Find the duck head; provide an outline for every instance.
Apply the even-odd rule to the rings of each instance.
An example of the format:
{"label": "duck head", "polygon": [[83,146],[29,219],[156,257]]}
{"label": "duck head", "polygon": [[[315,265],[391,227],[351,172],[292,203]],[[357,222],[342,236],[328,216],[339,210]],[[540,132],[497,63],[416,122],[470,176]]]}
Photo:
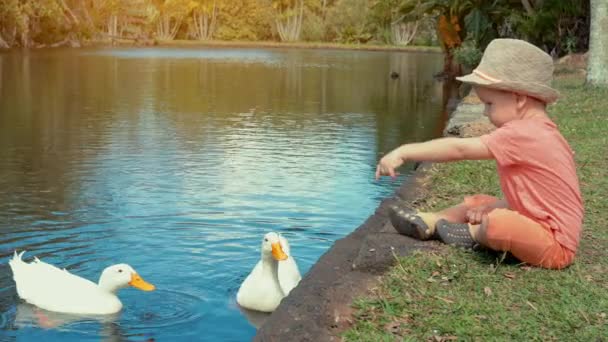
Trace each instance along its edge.
{"label": "duck head", "polygon": [[262,254],[263,257],[272,256],[275,260],[279,261],[286,260],[288,257],[284,251],[281,245],[281,241],[279,235],[279,234],[272,232],[264,235],[261,248]]}
{"label": "duck head", "polygon": [[143,280],[132,267],[126,264],[117,264],[106,268],[102,273],[99,280],[99,286],[109,292],[114,293],[123,288],[130,286],[137,288],[144,291],[154,291],[155,286]]}

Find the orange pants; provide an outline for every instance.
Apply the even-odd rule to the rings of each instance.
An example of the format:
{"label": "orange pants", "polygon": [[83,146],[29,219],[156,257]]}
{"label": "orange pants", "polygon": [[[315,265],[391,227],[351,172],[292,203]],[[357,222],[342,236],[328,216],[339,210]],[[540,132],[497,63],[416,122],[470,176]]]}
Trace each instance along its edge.
{"label": "orange pants", "polygon": [[[487,246],[493,250],[509,252],[523,262],[536,266],[553,269],[561,269],[571,264],[574,258],[575,253],[562,246],[557,242],[551,229],[515,211],[507,209],[495,209],[488,213],[488,219],[486,229]],[[464,205],[470,208],[491,204],[499,200],[495,197],[481,194],[464,198]]]}

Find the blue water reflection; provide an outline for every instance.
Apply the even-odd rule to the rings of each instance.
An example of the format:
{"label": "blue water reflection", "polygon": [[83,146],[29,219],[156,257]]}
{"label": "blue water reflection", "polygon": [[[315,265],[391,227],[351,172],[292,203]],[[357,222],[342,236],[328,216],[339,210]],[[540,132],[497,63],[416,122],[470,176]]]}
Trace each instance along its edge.
{"label": "blue water reflection", "polygon": [[[0,53],[0,297],[1,323],[0,338],[11,340],[106,341],[193,340],[245,341],[255,335],[255,329],[233,300],[239,285],[258,259],[260,240],[265,231],[281,231],[289,240],[303,274],[338,239],[349,233],[371,215],[381,199],[392,194],[400,182],[372,180],[378,156],[399,144],[437,136],[443,127],[442,85],[431,78],[441,68],[442,56],[431,54],[310,50],[182,49],[147,48],[143,49],[65,49]],[[7,262],[14,250],[27,250],[26,259],[35,256],[96,282],[104,267],[121,262],[130,264],[159,290],[149,293],[126,288],[120,294],[125,309],[114,317],[76,319],[47,313],[19,302]],[[402,76],[394,81],[387,76],[394,69]]]}

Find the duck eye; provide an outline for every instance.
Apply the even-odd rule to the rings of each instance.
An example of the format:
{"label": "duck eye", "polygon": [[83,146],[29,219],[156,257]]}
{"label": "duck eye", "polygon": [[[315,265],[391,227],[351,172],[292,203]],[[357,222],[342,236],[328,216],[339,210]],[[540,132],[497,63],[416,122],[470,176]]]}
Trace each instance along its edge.
{"label": "duck eye", "polygon": [[118,272],[121,273],[124,271],[121,269],[119,269]]}
{"label": "duck eye", "polygon": [[268,242],[268,239],[266,238],[263,240],[266,242]]}

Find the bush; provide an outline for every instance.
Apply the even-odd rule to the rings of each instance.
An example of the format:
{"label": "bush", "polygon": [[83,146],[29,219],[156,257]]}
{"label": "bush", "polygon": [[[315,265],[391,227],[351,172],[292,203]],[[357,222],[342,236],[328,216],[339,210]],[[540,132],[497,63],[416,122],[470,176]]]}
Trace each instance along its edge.
{"label": "bush", "polygon": [[483,53],[477,46],[474,41],[467,40],[460,46],[454,50],[454,57],[456,61],[464,67],[470,70],[474,69],[478,65],[481,60]]}
{"label": "bush", "polygon": [[220,3],[219,7],[218,22],[217,30],[214,36],[215,39],[224,40],[268,40],[272,38],[274,23],[272,9],[270,6],[261,6],[256,2],[248,0],[235,0],[233,1]]}
{"label": "bush", "polygon": [[327,27],[322,17],[312,11],[306,10],[304,14],[304,17],[302,25],[301,40],[308,41],[317,42],[326,40],[327,33]]}
{"label": "bush", "polygon": [[365,43],[372,39],[372,35],[367,26],[367,20],[370,12],[367,0],[338,0],[335,4],[329,11],[327,17],[327,25],[329,34],[328,38],[343,43]]}

